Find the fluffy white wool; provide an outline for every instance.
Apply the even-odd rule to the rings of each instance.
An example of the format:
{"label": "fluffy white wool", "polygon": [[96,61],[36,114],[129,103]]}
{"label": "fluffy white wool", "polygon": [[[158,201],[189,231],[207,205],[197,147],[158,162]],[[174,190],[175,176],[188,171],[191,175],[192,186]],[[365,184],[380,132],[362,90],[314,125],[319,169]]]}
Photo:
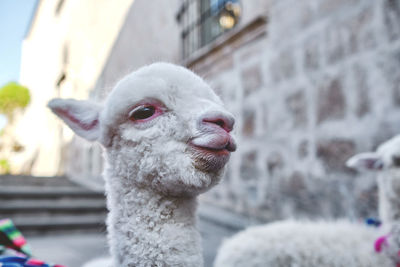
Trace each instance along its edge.
{"label": "fluffy white wool", "polygon": [[110,267],[112,266],[112,262],[111,258],[96,258],[84,264],[82,267]]}
{"label": "fluffy white wool", "polygon": [[[54,100],[49,103],[50,108],[68,124],[76,133],[89,140],[97,140],[104,146],[106,163],[104,174],[109,212],[107,221],[111,254],[113,258],[113,266],[203,266],[200,236],[196,228],[196,196],[207,190],[220,181],[224,170],[209,167],[223,166],[229,157],[214,158],[196,152],[187,143],[194,139],[201,143],[206,143],[215,139],[215,131],[201,129],[202,117],[218,113],[233,122],[233,116],[226,111],[220,100],[205,82],[195,74],[185,68],[166,63],[155,63],[130,74],[117,84],[102,106],[87,101],[65,100]],[[151,120],[141,123],[133,123],[129,118],[130,112],[142,101],[154,101],[160,104],[163,114]]]}
{"label": "fluffy white wool", "polygon": [[[361,170],[378,172],[379,202],[379,212],[385,226],[379,230],[359,224],[343,221],[333,222],[316,222],[284,221],[250,228],[238,234],[226,241],[220,249],[214,267],[233,267],[246,266],[253,267],[258,266],[281,267],[293,266],[300,267],[327,266],[333,267],[358,266],[395,266],[400,259],[398,253],[400,246],[400,151],[400,136],[397,136],[380,145],[376,152],[361,153],[350,158],[347,163],[349,167]],[[374,242],[379,237],[390,233],[387,241],[390,245],[385,247],[383,253],[379,254],[374,251]]]}
{"label": "fluffy white wool", "polygon": [[328,222],[316,222],[284,221],[260,226],[252,227],[236,235],[224,243],[220,249],[215,262],[215,267],[310,267],[318,266],[341,267],[360,267],[395,266],[391,259],[384,254],[378,254],[374,251],[373,242],[380,234],[378,230],[373,228],[351,223],[346,221]]}

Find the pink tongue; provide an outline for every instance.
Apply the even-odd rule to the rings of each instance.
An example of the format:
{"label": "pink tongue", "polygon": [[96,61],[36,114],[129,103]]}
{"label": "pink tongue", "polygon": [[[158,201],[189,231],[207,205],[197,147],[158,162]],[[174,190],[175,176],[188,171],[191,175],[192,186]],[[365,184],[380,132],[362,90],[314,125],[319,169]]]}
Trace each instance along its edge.
{"label": "pink tongue", "polygon": [[194,139],[193,142],[194,145],[211,149],[219,150],[221,149],[225,149],[225,148],[229,151],[235,151],[236,149],[236,145],[235,143],[229,134],[212,134],[205,136]]}
{"label": "pink tongue", "polygon": [[224,138],[220,136],[217,136],[217,138],[214,138],[210,140],[211,141],[207,143],[206,146],[213,149],[221,149],[225,148],[229,141],[229,140],[226,139],[228,138]]}

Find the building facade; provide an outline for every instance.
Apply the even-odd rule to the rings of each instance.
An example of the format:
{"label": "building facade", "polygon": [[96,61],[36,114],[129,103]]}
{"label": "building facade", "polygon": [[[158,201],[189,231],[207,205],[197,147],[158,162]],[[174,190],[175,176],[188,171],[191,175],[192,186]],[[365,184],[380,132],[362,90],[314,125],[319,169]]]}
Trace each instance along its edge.
{"label": "building facade", "polygon": [[74,97],[80,99],[84,99],[88,97],[99,75],[122,25],[133,0],[119,0],[114,2],[99,0],[76,1],[70,0],[61,0],[53,1],[43,0],[38,2],[37,7],[30,26],[23,43],[21,60],[20,83],[25,85],[30,89],[32,96],[31,103],[17,123],[15,130],[17,138],[25,148],[24,152],[12,159],[15,173],[21,172],[49,176],[57,174],[62,174],[65,170],[65,147],[73,137],[72,133],[46,108],[47,102],[53,97]]}
{"label": "building facade", "polygon": [[[91,80],[74,91],[68,91],[67,81],[59,88],[59,94],[101,100],[111,89],[115,82],[125,74],[143,65],[160,60],[183,64],[205,78],[237,118],[235,131],[238,141],[238,150],[232,156],[225,179],[220,185],[202,197],[202,203],[227,210],[262,222],[291,217],[346,217],[355,219],[376,215],[376,181],[373,175],[357,174],[346,168],[344,163],[353,154],[374,149],[382,142],[400,132],[400,2],[392,0],[375,1],[371,0],[245,0],[228,2],[240,5],[240,18],[231,30],[219,29],[220,16],[228,1],[204,0],[184,1],[136,0],[122,2],[119,12],[124,14],[112,28],[114,39],[107,39],[109,53],[101,53],[100,61],[86,68],[94,73],[88,75],[82,70],[78,72],[84,81],[88,76]],[[78,137],[66,138],[72,134],[64,129],[62,135],[65,169],[69,175],[83,181],[93,180],[93,184],[98,183],[102,164],[99,147],[85,142]],[[82,7],[72,1],[65,1],[65,7],[71,4],[71,15]],[[53,72],[54,80],[47,85],[48,90],[54,90],[59,72]],[[98,46],[98,41],[86,40],[76,46],[92,43]],[[31,31],[41,29],[35,19]],[[107,17],[116,14],[104,11]],[[58,58],[60,54],[62,46],[58,45]],[[31,65],[25,72],[30,73]]]}

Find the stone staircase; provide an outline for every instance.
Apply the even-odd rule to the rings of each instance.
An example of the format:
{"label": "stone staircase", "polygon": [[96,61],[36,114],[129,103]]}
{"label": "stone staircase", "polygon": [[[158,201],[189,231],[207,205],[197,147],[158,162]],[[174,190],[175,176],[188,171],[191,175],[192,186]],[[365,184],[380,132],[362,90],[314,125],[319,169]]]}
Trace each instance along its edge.
{"label": "stone staircase", "polygon": [[19,229],[24,234],[31,234],[78,231],[93,232],[105,232],[106,203],[104,193],[92,191],[74,183],[65,177],[53,177],[7,176],[0,176],[0,218],[11,218]]}

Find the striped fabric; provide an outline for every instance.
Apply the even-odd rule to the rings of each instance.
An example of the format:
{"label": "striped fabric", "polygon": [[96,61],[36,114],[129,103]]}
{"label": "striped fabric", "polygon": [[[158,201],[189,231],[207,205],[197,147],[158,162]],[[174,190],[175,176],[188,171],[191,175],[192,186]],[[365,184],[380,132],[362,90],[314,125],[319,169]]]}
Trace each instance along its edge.
{"label": "striped fabric", "polygon": [[52,265],[36,259],[32,258],[32,254],[30,249],[25,239],[21,233],[15,226],[10,219],[2,219],[0,222],[0,267],[66,267],[61,265]]}
{"label": "striped fabric", "polygon": [[13,223],[10,219],[3,219],[1,220],[0,221],[0,238],[1,244],[3,244],[7,247],[23,253],[24,254],[28,256],[32,256],[31,250],[27,244],[27,243],[20,231],[18,231]]}
{"label": "striped fabric", "polygon": [[0,257],[0,267],[64,267],[66,266],[58,265],[51,265],[44,262],[43,261],[31,258],[15,256],[7,256],[5,257]]}

